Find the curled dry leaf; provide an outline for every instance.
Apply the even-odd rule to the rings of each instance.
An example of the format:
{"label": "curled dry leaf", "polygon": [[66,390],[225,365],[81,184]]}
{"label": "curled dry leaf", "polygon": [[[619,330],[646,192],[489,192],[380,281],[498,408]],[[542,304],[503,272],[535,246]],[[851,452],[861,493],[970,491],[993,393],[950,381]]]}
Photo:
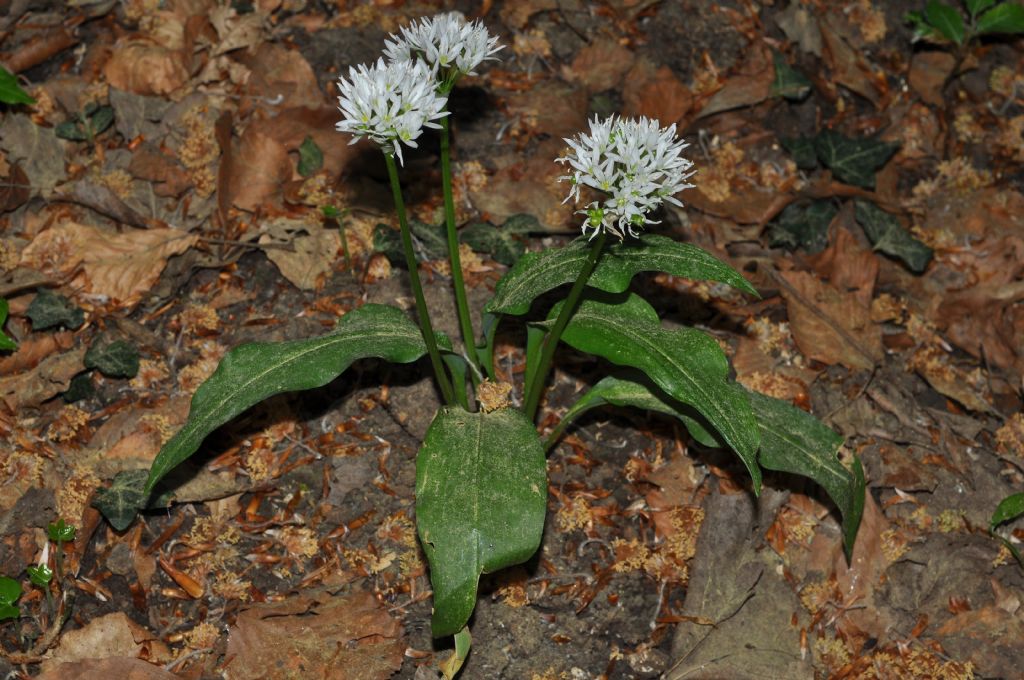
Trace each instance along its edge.
{"label": "curled dry leaf", "polygon": [[104,75],[113,87],[142,95],[167,95],[185,85],[189,78],[189,56],[181,50],[171,49],[141,38],[130,38],[117,42],[111,57],[104,68]]}
{"label": "curled dry leaf", "polygon": [[564,203],[564,190],[556,180],[564,171],[550,160],[561,155],[564,150],[564,143],[559,139],[550,139],[540,145],[532,157],[522,163],[502,168],[480,186],[469,186],[469,194],[472,205],[493,223],[501,223],[512,215],[525,213],[535,215],[543,227],[552,231],[562,230],[574,221],[572,206]]}
{"label": "curled dry leaf", "polygon": [[116,612],[92,619],[82,628],[65,632],[60,638],[60,642],[49,658],[43,662],[42,669],[45,673],[65,662],[111,658],[133,658],[141,656],[156,661],[165,661],[170,659],[170,652],[166,646],[157,636],[131,620],[122,612]]}
{"label": "curled dry leaf", "polygon": [[84,369],[84,358],[87,348],[82,346],[76,349],[62,354],[50,356],[41,362],[32,371],[5,378],[0,387],[0,399],[11,413],[16,413],[25,408],[35,406],[67,390],[73,377]]}
{"label": "curled dry leaf", "polygon": [[95,660],[86,660],[57,664],[37,676],[37,680],[66,680],[71,677],[80,680],[109,680],[114,677],[123,680],[179,680],[179,676],[141,659],[135,658],[115,657]]}
{"label": "curled dry leaf", "polygon": [[262,97],[274,102],[274,106],[281,108],[301,107],[318,108],[324,104],[324,96],[320,89],[315,73],[310,65],[298,50],[289,49],[278,43],[263,43],[254,55],[242,53],[236,58],[252,71],[247,86],[249,95]]}
{"label": "curled dry leaf", "polygon": [[197,242],[197,236],[172,229],[133,230],[120,233],[112,233],[93,226],[68,221],[55,225],[35,238],[22,254],[21,265],[58,276],[74,274],[73,285],[80,295],[104,296],[126,307],[135,306],[158,279],[169,257],[182,253]]}
{"label": "curled dry leaf", "polygon": [[689,90],[667,66],[658,67],[646,58],[638,58],[628,72],[622,92],[625,116],[646,116],[657,120],[664,126],[682,122],[693,106],[693,97]]}
{"label": "curled dry leaf", "polygon": [[632,51],[612,40],[598,40],[580,49],[569,68],[565,70],[566,79],[581,83],[589,93],[595,93],[611,89],[619,85],[623,77],[633,65],[634,55]]}
{"label": "curled dry leaf", "polygon": [[279,218],[266,225],[267,233],[260,237],[259,243],[287,243],[293,246],[294,250],[270,249],[266,251],[267,256],[278,268],[283,276],[298,288],[305,290],[313,290],[321,277],[327,275],[331,270],[341,246],[341,239],[337,230],[314,226],[302,221],[285,218]]}
{"label": "curled dry leaf", "polygon": [[825,48],[825,56],[835,82],[867,99],[877,105],[886,93],[884,75],[877,74],[858,51],[851,47],[826,19],[821,19],[819,25]]}
{"label": "curled dry leaf", "polygon": [[772,86],[775,80],[775,69],[773,60],[767,47],[763,45],[757,48],[752,48],[737,72],[728,79],[723,86],[701,109],[698,117],[705,117],[728,110],[750,106],[762,102],[771,96]]}
{"label": "curled dry leaf", "polygon": [[222,195],[219,202],[248,211],[254,211],[267,201],[279,199],[282,185],[293,178],[293,163],[284,144],[259,126],[250,126],[238,141],[233,143],[223,156],[218,173],[218,188]]}

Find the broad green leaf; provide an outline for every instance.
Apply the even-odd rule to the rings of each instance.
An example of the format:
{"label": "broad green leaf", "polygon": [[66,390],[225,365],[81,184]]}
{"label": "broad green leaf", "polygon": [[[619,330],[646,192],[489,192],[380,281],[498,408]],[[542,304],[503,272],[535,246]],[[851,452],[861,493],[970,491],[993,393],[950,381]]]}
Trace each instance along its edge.
{"label": "broad green leaf", "polygon": [[15,579],[5,576],[0,576],[0,603],[10,605],[14,604],[20,597],[22,593],[22,588],[20,582]]}
{"label": "broad green leaf", "polygon": [[995,4],[996,0],[966,0],[965,4],[969,12],[972,17],[977,15]]}
{"label": "broad green leaf", "polygon": [[[588,283],[590,287],[610,293],[620,293],[627,289],[633,276],[642,271],[661,271],[678,277],[722,282],[757,296],[756,290],[735,270],[703,250],[693,245],[681,243],[660,235],[647,234],[636,240],[631,240],[608,247],[602,255]],[[580,273],[588,256],[590,244],[585,238],[579,238],[562,248],[526,254],[516,264],[496,285],[494,296],[485,307],[486,312],[519,315],[528,312],[531,304],[536,297],[561,285],[573,282]]]}
{"label": "broad green leaf", "polygon": [[7,604],[0,604],[0,621],[11,619],[16,619],[20,617],[20,609],[15,606]]}
{"label": "broad green leaf", "polygon": [[95,393],[91,371],[85,371],[74,376],[71,380],[68,388],[62,395],[63,400],[67,403],[72,403],[92,397]]}
{"label": "broad green leaf", "polygon": [[[716,341],[705,333],[689,328],[663,329],[655,310],[639,296],[631,294],[627,297],[593,296],[584,299],[563,333],[562,340],[577,350],[600,356],[618,365],[631,367],[641,371],[672,398],[693,407],[709,422],[744,463],[752,479],[755,492],[760,492],[761,476],[756,457],[759,440],[757,424],[745,393],[728,381],[729,366],[723,351]],[[561,306],[561,302],[552,309],[550,318],[555,318]]]}
{"label": "broad green leaf", "polygon": [[299,147],[299,162],[297,168],[298,173],[303,177],[308,177],[319,171],[323,166],[323,153],[311,136],[307,136]]}
{"label": "broad green leaf", "polygon": [[36,296],[29,305],[26,314],[32,322],[33,330],[38,331],[62,325],[69,329],[78,329],[84,322],[84,314],[83,310],[74,306],[66,297],[52,292],[45,288],[39,289]]}
{"label": "broad green leaf", "polygon": [[858,199],[854,202],[856,218],[875,250],[901,259],[914,273],[923,273],[933,256],[933,250],[911,235],[894,217],[871,202]]}
{"label": "broad green leaf", "polygon": [[924,16],[928,23],[938,31],[943,37],[957,44],[963,44],[965,29],[963,19],[958,10],[954,7],[943,3],[938,0],[929,0],[925,9]]}
{"label": "broad green leaf", "polygon": [[3,332],[2,328],[8,316],[9,310],[9,305],[6,299],[0,297],[0,351],[9,350],[13,351],[17,349],[17,343]]}
{"label": "broad green leaf", "polygon": [[848,557],[851,552],[863,512],[865,484],[859,462],[855,462],[853,472],[841,464],[835,454],[844,439],[811,415],[784,401],[748,390],[751,406],[756,416],[760,430],[761,444],[758,459],[763,468],[797,474],[811,479],[823,487],[842,514],[844,542]]}
{"label": "broad green leaf", "polygon": [[134,378],[138,372],[140,365],[140,359],[138,351],[133,345],[123,340],[118,340],[108,343],[101,338],[96,340],[85,354],[84,361],[85,368],[97,369],[105,376],[115,378]]}
{"label": "broad green leaf", "polygon": [[994,512],[990,521],[990,528],[994,531],[996,527],[1003,523],[1024,515],[1024,493],[1017,493],[1004,498],[999,504]]}
{"label": "broad green leaf", "polygon": [[895,152],[899,145],[870,138],[850,138],[832,130],[826,129],[818,134],[814,140],[816,152],[821,163],[831,170],[837,179],[845,183],[864,188],[873,189],[875,184],[875,174],[889,159]]}
{"label": "broad green leaf", "polygon": [[56,542],[68,542],[74,540],[76,533],[76,527],[67,524],[63,518],[59,518],[57,522],[47,524],[47,534],[50,540]]}
{"label": "broad green leaf", "polygon": [[118,472],[113,479],[110,487],[99,489],[95,494],[92,504],[108,521],[116,531],[123,531],[129,527],[134,519],[139,509],[146,506],[148,492],[144,489],[148,474],[146,470],[135,469]]}
{"label": "broad green leaf", "polygon": [[1024,33],[1024,6],[1014,3],[1007,2],[998,5],[981,15],[977,22],[976,30],[978,34],[1017,34]]}
{"label": "broad green leaf", "polygon": [[770,247],[782,247],[792,250],[801,248],[810,253],[818,253],[828,246],[828,232],[830,224],[839,211],[829,199],[818,199],[807,203],[799,204],[795,203],[788,205],[770,226],[768,232]]}
{"label": "broad green leaf", "polygon": [[540,357],[543,347],[543,341],[547,334],[547,328],[536,324],[527,324],[527,337],[525,347],[525,369],[523,381],[523,385],[528,386],[533,384],[534,376],[539,365]]}
{"label": "broad green leaf", "polygon": [[35,100],[26,93],[18,84],[16,76],[0,66],[0,102],[7,104],[34,104]]}
{"label": "broad green leaf", "polygon": [[429,563],[434,602],[432,629],[433,637],[454,635],[463,629],[473,612],[480,575],[523,562],[533,555],[541,541],[546,511],[547,488],[545,455],[534,427],[520,411],[511,408],[471,414],[457,407],[445,407],[438,412],[426,435],[416,462],[416,512],[418,533]]}
{"label": "broad green leaf", "polygon": [[779,140],[782,145],[791,155],[798,168],[805,170],[812,170],[818,166],[818,161],[815,149],[813,137],[800,136],[793,138],[780,137]]}
{"label": "broad green leaf", "polygon": [[250,343],[232,349],[222,360],[213,375],[200,386],[193,397],[187,422],[161,450],[152,464],[145,487],[147,494],[171,470],[194,453],[208,434],[252,406],[271,396],[285,392],[315,388],[327,384],[343,372],[356,360],[372,357],[408,364],[427,352],[420,330],[402,311],[388,306],[368,304],[345,315],[332,333],[317,338],[276,343]]}
{"label": "broad green leaf", "polygon": [[478,356],[484,370],[490,380],[495,381],[497,380],[494,364],[494,347],[497,329],[500,323],[501,315],[485,312],[482,314],[481,329],[481,340],[477,343]]}
{"label": "broad green leaf", "polygon": [[775,52],[774,56],[775,77],[772,87],[772,95],[795,101],[800,101],[806,98],[811,92],[812,84],[808,78],[788,64],[782,54]]}

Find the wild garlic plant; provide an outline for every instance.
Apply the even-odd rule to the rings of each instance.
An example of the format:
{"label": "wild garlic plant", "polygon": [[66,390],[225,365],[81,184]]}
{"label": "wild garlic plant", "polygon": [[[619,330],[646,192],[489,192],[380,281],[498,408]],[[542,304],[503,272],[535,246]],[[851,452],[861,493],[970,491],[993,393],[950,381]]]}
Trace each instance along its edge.
{"label": "wild garlic plant", "polygon": [[[694,172],[675,129],[646,118],[593,118],[588,131],[566,140],[568,152],[556,161],[566,168],[567,199],[580,207],[581,237],[561,248],[526,254],[502,277],[484,308],[478,335],[468,306],[460,263],[451,185],[448,95],[461,76],[472,72],[502,49],[482,24],[449,14],[415,22],[387,40],[384,57],[371,66],[354,67],[339,81],[341,118],[337,130],[374,143],[384,152],[419,325],[398,308],[369,303],[344,315],[330,334],[310,339],[242,345],[230,351],[210,378],[195,393],[186,425],[159,451],[144,488],[147,497],[170,470],[196,452],[210,432],[258,402],[280,392],[317,388],[335,379],[355,361],[369,356],[407,364],[427,355],[443,402],[427,432],[416,460],[416,509],[418,533],[428,560],[433,591],[432,634],[456,637],[456,652],[465,657],[480,575],[528,560],[539,548],[546,516],[547,486],[545,454],[577,416],[597,406],[636,407],[679,419],[699,445],[731,448],[749,471],[753,493],[760,492],[763,468],[807,475],[823,486],[840,510],[847,548],[852,545],[863,505],[864,477],[855,458],[847,467],[835,456],[842,439],[809,415],[787,403],[749,391],[729,378],[729,362],[715,338],[695,328],[664,328],[654,307],[629,289],[635,274],[648,271],[723,283],[755,296],[757,292],[739,273],[700,248],[647,232],[664,202],[676,205]],[[425,128],[440,128],[440,156],[450,265],[463,346],[461,353],[446,336],[434,331],[423,292],[399,180],[403,147],[417,147]],[[535,425],[556,350],[560,343],[607,360],[608,372],[564,412],[560,424],[543,440]],[[525,315],[543,294],[569,285],[565,298],[548,310],[544,320],[527,323],[522,407],[513,405],[495,370],[493,348],[500,321]]]}

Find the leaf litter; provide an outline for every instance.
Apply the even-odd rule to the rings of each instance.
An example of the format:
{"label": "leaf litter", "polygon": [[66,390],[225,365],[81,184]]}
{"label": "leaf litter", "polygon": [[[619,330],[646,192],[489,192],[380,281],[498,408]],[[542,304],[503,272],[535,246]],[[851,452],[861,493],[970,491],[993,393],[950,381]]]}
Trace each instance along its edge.
{"label": "leaf litter", "polygon": [[[1020,668],[1019,596],[1024,572],[986,528],[998,501],[1024,486],[1020,415],[1024,351],[1024,250],[1019,239],[1024,202],[1014,165],[1021,159],[1020,42],[987,45],[968,56],[955,76],[948,52],[914,48],[893,6],[864,0],[814,8],[792,1],[726,10],[716,4],[620,3],[590,14],[545,1],[482,4],[483,21],[515,49],[457,91],[472,113],[454,117],[456,195],[475,307],[514,259],[575,231],[576,221],[555,185],[563,141],[593,115],[619,111],[675,123],[693,145],[698,185],[659,225],[712,250],[748,275],[763,297],[749,302],[719,286],[659,276],[643,282],[680,322],[708,327],[729,349],[741,383],[814,412],[846,438],[837,460],[858,453],[871,491],[852,562],[842,555],[840,515],[813,485],[776,473],[755,505],[734,463],[655,416],[639,422],[624,408],[594,412],[574,426],[549,458],[551,521],[537,562],[491,579],[479,607],[465,677],[599,678],[751,677],[1010,677]],[[292,670],[332,677],[433,677],[446,651],[431,647],[425,559],[414,533],[411,458],[435,402],[414,368],[393,368],[383,389],[355,379],[300,398],[280,396],[208,436],[201,463],[174,480],[169,508],[126,527],[116,523],[124,480],[140,473],[182,422],[189,398],[227,349],[245,341],[292,339],[322,333],[363,302],[407,302],[374,235],[392,227],[382,170],[335,130],[333,74],[366,58],[345,31],[391,31],[437,4],[173,1],[122,3],[71,3],[57,9],[16,2],[7,21],[37,28],[3,33],[3,56],[36,102],[1,111],[0,281],[11,310],[3,330],[19,347],[0,358],[0,571],[33,588],[22,571],[39,560],[46,524],[60,516],[80,530],[67,551],[70,620],[57,627],[38,588],[19,605],[35,617],[0,627],[0,671],[54,677],[287,677]],[[409,158],[410,206],[422,220],[429,298],[445,310],[447,271],[429,252],[431,225],[439,223],[433,152],[427,144]],[[579,366],[559,375],[548,399],[549,418],[602,376],[599,367]],[[523,371],[523,359],[498,337],[497,354],[504,377]],[[1019,518],[998,529],[1015,546],[1024,536]],[[490,225],[516,224],[532,219],[513,239]],[[113,39],[94,29],[96,19],[118,28]],[[80,26],[41,37],[39,26]],[[695,312],[694,298],[711,304],[713,315]],[[438,325],[457,335],[450,309]]]}

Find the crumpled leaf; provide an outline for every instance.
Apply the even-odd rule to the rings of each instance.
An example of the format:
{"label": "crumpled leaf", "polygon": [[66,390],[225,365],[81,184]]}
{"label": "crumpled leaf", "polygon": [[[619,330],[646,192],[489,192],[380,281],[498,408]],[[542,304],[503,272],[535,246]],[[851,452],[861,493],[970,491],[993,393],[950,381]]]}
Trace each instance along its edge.
{"label": "crumpled leaf", "polygon": [[99,489],[96,493],[92,502],[93,507],[99,510],[115,530],[123,531],[131,525],[139,509],[145,506],[148,494],[144,491],[148,472],[145,468],[121,471],[114,478],[109,487]]}
{"label": "crumpled leaf", "polygon": [[741,65],[737,73],[729,78],[723,87],[704,105],[698,116],[700,118],[736,108],[751,106],[763,101],[771,96],[776,73],[768,49],[764,47],[751,48],[745,61]]}
{"label": "crumpled leaf", "polygon": [[42,663],[42,670],[46,672],[63,663],[110,658],[146,656],[152,661],[168,660],[171,654],[165,644],[153,633],[130,619],[123,612],[119,611],[90,619],[82,628],[65,631],[53,653]]}
{"label": "crumpled leaf", "polygon": [[67,390],[72,378],[83,370],[83,361],[86,348],[82,346],[68,352],[48,357],[30,371],[12,376],[4,376],[4,380],[0,382],[0,401],[3,401],[11,412],[16,412],[20,409],[37,405]]}
{"label": "crumpled leaf", "polygon": [[7,161],[18,161],[34,191],[48,193],[60,182],[68,178],[64,167],[65,151],[65,143],[59,140],[54,130],[35,125],[28,115],[14,115],[7,113],[0,122],[0,146],[7,154]]}
{"label": "crumpled leaf", "polygon": [[875,249],[900,259],[914,272],[919,274],[923,273],[933,256],[933,250],[914,237],[891,215],[869,201],[857,199],[855,203],[857,220]]}
{"label": "crumpled leaf", "polygon": [[129,36],[118,41],[113,48],[111,57],[104,66],[104,74],[107,80],[113,87],[142,95],[167,95],[184,86],[189,81],[189,55],[180,49],[169,48],[139,36]]}
{"label": "crumpled leaf", "polygon": [[297,287],[304,290],[314,290],[319,279],[331,271],[341,244],[340,235],[336,229],[311,227],[308,222],[281,217],[270,221],[265,227],[267,233],[260,237],[259,243],[282,243],[292,246],[293,250],[277,249],[266,249],[266,255],[278,268],[284,277]]}

